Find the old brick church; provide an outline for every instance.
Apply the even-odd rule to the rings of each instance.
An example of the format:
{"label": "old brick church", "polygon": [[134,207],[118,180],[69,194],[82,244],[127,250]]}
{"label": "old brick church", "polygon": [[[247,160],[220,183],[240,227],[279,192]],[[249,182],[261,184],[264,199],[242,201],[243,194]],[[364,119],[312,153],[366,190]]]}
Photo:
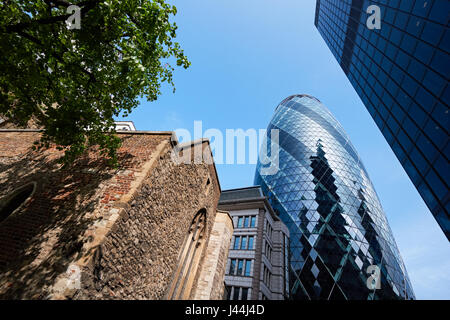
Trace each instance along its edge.
{"label": "old brick church", "polygon": [[40,129],[10,129],[0,129],[0,299],[222,299],[224,287],[224,273],[233,227],[229,214],[216,209],[221,190],[214,163],[206,160],[175,163],[171,157],[171,153],[192,154],[195,147],[200,147],[203,155],[212,156],[208,140],[199,140],[179,146],[172,132],[122,131],[117,133],[123,142],[119,152],[119,168],[113,169],[106,166],[103,158],[93,149],[68,168],[62,168],[58,161],[63,152],[54,147],[40,152],[31,150],[32,143],[40,138]]}

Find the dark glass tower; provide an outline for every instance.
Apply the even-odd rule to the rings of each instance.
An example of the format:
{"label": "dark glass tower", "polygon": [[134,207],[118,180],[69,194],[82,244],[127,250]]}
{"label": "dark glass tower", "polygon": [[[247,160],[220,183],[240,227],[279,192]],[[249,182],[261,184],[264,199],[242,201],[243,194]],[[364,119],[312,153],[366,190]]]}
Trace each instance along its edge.
{"label": "dark glass tower", "polygon": [[[450,73],[450,31],[448,27],[450,14],[450,0],[317,0],[315,22],[317,28],[350,81],[425,202],[450,241],[449,192],[450,171],[449,164],[450,147],[448,132],[449,125],[448,120],[450,93],[450,87],[448,81]],[[380,10],[380,29],[368,29],[367,20],[372,28],[374,10],[367,10],[370,5],[376,5]]]}
{"label": "dark glass tower", "polygon": [[[289,227],[291,258],[290,282],[291,298],[296,299],[414,299],[414,294],[403,263],[379,200],[366,171],[358,155],[341,126],[322,103],[315,98],[307,95],[296,95],[286,98],[277,108],[267,130],[267,149],[271,150],[272,129],[278,129],[279,161],[279,171],[271,175],[263,175],[262,164],[258,163],[255,176],[255,184],[261,186],[270,203],[281,219]],[[377,289],[370,286],[368,267],[376,265],[380,272],[381,288]]]}

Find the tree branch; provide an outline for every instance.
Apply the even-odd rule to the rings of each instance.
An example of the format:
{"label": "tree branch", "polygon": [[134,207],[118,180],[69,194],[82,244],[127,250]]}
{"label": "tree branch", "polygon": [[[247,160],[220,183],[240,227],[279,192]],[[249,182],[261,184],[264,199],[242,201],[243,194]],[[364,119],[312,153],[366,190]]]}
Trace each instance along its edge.
{"label": "tree branch", "polygon": [[[41,41],[35,37],[23,31],[19,31],[18,34],[31,41],[36,44],[37,44],[45,49],[45,47]],[[90,79],[90,82],[96,82],[95,76],[89,71],[78,65],[77,65],[81,71],[88,75]],[[61,56],[54,52],[50,52],[51,55],[55,57],[58,61],[64,64],[66,64],[64,60]]]}
{"label": "tree branch", "polygon": [[[73,14],[64,14],[66,15],[55,16],[33,20],[27,22],[23,22],[11,25],[6,26],[5,30],[8,33],[18,32],[37,24],[42,25],[51,24],[59,22],[66,21]],[[100,2],[100,0],[93,0],[89,1],[84,1],[74,5],[81,7],[81,16],[83,16],[89,11],[94,8],[96,4]],[[59,0],[55,1],[50,1],[51,2],[62,5],[68,4],[69,7],[70,3],[68,2]]]}
{"label": "tree branch", "polygon": [[74,4],[64,0],[50,0],[48,2],[56,4],[54,5],[64,6],[62,7],[67,7],[71,5],[72,5]]}

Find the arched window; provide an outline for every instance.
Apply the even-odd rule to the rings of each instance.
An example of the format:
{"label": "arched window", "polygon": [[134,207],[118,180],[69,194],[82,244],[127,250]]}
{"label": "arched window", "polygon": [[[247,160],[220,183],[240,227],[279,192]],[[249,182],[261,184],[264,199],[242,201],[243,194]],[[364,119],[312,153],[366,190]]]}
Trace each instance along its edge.
{"label": "arched window", "polygon": [[167,298],[171,300],[185,299],[189,299],[193,283],[198,267],[204,245],[204,239],[206,228],[206,209],[201,209],[195,216],[192,221],[184,244],[178,258],[178,265],[173,278],[172,283],[169,289]]}
{"label": "arched window", "polygon": [[13,213],[23,205],[31,197],[35,190],[36,186],[36,182],[31,182],[19,188],[12,192],[10,196],[5,198],[0,201],[0,223],[9,217]]}

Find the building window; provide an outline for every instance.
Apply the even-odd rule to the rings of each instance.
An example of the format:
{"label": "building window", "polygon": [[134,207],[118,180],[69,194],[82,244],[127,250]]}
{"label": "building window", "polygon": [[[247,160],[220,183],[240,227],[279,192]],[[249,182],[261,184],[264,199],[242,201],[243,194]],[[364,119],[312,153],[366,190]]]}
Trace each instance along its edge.
{"label": "building window", "polygon": [[229,275],[246,276],[250,276],[251,272],[252,260],[246,259],[231,259],[230,262]]}
{"label": "building window", "polygon": [[232,287],[230,286],[225,286],[225,295],[226,293],[225,298],[226,300],[230,300],[231,298],[231,293]]}
{"label": "building window", "polygon": [[13,191],[9,197],[7,197],[0,202],[0,222],[5,220],[18,209],[21,207],[30,199],[34,192],[36,187],[36,182],[31,182]]}
{"label": "building window", "polygon": [[[232,296],[233,297],[232,300],[248,300],[248,298],[249,288],[239,287],[229,287],[229,293],[227,297],[227,300],[230,300],[231,296]],[[233,295],[231,295],[231,291],[233,291],[232,294]]]}
{"label": "building window", "polygon": [[256,216],[239,216],[237,222],[237,228],[252,228],[256,227]]}
{"label": "building window", "polygon": [[272,249],[270,245],[266,240],[265,242],[265,254],[269,261],[271,261],[272,253]]}
{"label": "building window", "polygon": [[206,225],[206,209],[200,209],[194,217],[189,228],[180,256],[177,268],[174,274],[173,280],[168,292],[168,300],[189,299],[190,294],[194,279],[196,275],[204,244]]}
{"label": "building window", "polygon": [[233,301],[234,300],[239,300],[240,287],[234,287]]}
{"label": "building window", "polygon": [[242,237],[241,245],[241,249],[248,249],[246,248],[247,242],[247,237]]}
{"label": "building window", "polygon": [[235,236],[234,247],[232,248],[236,250],[239,249],[240,236]]}
{"label": "building window", "polygon": [[236,259],[231,259],[230,262],[230,268],[229,273],[230,275],[234,275],[236,270]]}
{"label": "building window", "polygon": [[248,288],[242,288],[241,295],[241,300],[248,300]]}
{"label": "building window", "polygon": [[232,249],[235,250],[250,250],[254,249],[254,236],[235,236],[233,245]]}
{"label": "building window", "polygon": [[243,217],[239,217],[238,220],[237,228],[242,228],[243,224]]}
{"label": "building window", "polygon": [[238,262],[237,275],[242,275],[243,271],[243,262],[245,262],[241,259],[239,259]]}
{"label": "building window", "polygon": [[248,276],[252,275],[251,274],[251,267],[252,261],[250,260],[246,260],[245,267],[245,274],[243,275]]}
{"label": "building window", "polygon": [[253,244],[254,246],[254,236],[249,236],[248,239],[248,249],[250,250],[254,249]]}
{"label": "building window", "polygon": [[246,216],[244,222],[244,228],[248,228],[249,227],[249,223],[250,217],[248,216]]}
{"label": "building window", "polygon": [[271,278],[271,273],[269,269],[264,265],[263,272],[263,281],[270,290]]}
{"label": "building window", "polygon": [[267,270],[265,264],[263,267],[263,283],[266,284],[266,282]]}
{"label": "building window", "polygon": [[273,231],[272,227],[269,222],[270,221],[266,220],[266,233],[269,237],[271,240],[273,236]]}

